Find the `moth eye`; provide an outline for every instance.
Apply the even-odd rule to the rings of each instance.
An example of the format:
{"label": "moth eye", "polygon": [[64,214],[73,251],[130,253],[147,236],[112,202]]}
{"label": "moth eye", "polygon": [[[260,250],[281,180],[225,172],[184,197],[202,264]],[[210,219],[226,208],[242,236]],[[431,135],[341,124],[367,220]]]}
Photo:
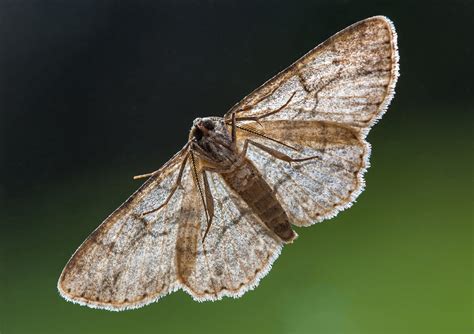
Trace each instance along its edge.
{"label": "moth eye", "polygon": [[203,122],[203,126],[207,129],[210,130],[214,130],[215,126],[213,122],[209,120],[207,120]]}
{"label": "moth eye", "polygon": [[197,127],[194,127],[193,132],[193,136],[196,140],[200,140],[203,136],[203,132]]}

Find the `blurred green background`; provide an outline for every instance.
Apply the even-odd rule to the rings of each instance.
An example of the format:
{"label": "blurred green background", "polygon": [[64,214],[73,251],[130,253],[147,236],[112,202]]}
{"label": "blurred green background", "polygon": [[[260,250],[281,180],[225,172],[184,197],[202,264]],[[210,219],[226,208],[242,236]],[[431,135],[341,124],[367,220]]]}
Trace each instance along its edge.
{"label": "blurred green background", "polygon": [[[430,2],[376,1],[131,1],[0,1],[0,334],[9,333],[411,333],[473,333],[472,229],[473,213],[473,72],[472,19],[474,12],[473,1]],[[86,308],[63,301],[55,290],[58,276],[72,253],[95,227],[140,185],[131,176],[157,169],[184,144],[192,120],[198,116],[221,115],[239,99],[332,34],[361,19],[381,13],[393,19],[399,35],[401,74],[396,95],[388,112],[368,136],[373,145],[372,166],[366,175],[367,187],[354,206],[328,222],[298,230],[300,237],[293,245],[287,246],[259,287],[236,300],[228,299],[213,303],[197,303],[180,291],[142,309],[118,313]]]}

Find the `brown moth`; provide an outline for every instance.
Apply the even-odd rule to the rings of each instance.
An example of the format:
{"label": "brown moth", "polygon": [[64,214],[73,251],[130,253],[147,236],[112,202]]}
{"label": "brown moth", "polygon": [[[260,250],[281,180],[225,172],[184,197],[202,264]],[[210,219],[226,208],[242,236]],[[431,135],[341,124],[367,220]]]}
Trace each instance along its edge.
{"label": "brown moth", "polygon": [[332,217],[351,205],[364,188],[363,175],[369,164],[370,146],[365,139],[370,129],[386,110],[393,96],[398,74],[397,36],[390,20],[382,16],[376,16],[356,23],[331,37],[239,102],[223,116],[194,119],[187,144],[159,170],[139,177],[149,177],[142,187],[114,212],[88,237],[71,258],[61,274],[58,284],[59,293],[67,300],[92,307],[118,311],[143,306],[181,288],[198,301],[217,300],[225,296],[238,297],[258,285],[259,280],[268,273],[284,244],[292,242],[297,236],[291,226],[308,226]]}

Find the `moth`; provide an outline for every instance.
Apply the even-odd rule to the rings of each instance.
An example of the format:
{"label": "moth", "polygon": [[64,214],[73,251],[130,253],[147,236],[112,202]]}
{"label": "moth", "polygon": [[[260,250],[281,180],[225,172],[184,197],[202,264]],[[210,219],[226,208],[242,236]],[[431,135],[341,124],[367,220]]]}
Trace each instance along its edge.
{"label": "moth", "polygon": [[181,288],[198,301],[215,301],[225,296],[238,297],[257,286],[261,278],[267,274],[285,244],[293,242],[297,236],[292,226],[308,226],[332,217],[351,205],[364,188],[363,176],[369,164],[370,146],[365,139],[370,129],[384,114],[393,96],[398,74],[397,36],[392,22],[387,17],[375,16],[358,22],[329,38],[232,107],[223,117],[209,117],[194,119],[186,145],[156,172],[138,176],[149,178],[133,195],[106,219],[83,243],[65,266],[58,283],[59,293],[67,300],[91,307],[117,311],[141,307]]}

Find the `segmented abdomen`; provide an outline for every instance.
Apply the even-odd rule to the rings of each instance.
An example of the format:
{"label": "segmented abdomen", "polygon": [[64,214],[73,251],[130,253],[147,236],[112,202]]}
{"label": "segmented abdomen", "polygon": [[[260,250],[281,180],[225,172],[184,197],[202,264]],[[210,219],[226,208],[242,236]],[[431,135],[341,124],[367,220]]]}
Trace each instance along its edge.
{"label": "segmented abdomen", "polygon": [[247,158],[234,172],[221,174],[226,183],[245,201],[251,210],[255,213],[269,229],[273,231],[279,238],[285,242],[290,242],[295,239],[297,235],[292,229],[287,215],[277,199],[271,189],[258,170]]}

